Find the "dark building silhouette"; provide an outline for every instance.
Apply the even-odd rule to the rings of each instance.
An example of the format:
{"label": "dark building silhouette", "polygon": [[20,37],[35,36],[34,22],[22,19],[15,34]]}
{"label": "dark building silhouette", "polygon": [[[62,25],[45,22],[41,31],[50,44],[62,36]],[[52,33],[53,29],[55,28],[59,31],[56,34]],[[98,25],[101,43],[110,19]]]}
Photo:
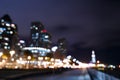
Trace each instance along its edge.
{"label": "dark building silhouette", "polygon": [[51,35],[47,32],[42,32],[40,36],[40,47],[42,47],[50,49],[51,47],[51,42],[52,44],[51,39]]}
{"label": "dark building silhouette", "polygon": [[44,25],[43,27],[42,23],[38,22],[32,22],[31,25],[31,42],[30,46],[33,47],[39,47],[40,45],[39,38],[40,40],[40,35],[42,31],[43,29],[44,31]]}
{"label": "dark building silhouette", "polygon": [[9,15],[3,15],[5,16],[1,17],[0,22],[0,48],[5,49],[9,49],[7,50],[11,49],[15,49],[17,45],[18,41],[18,32],[17,25],[13,23],[12,22],[12,21]]}
{"label": "dark building silhouette", "polygon": [[65,38],[60,38],[60,40],[59,38],[57,43],[58,45],[58,49],[62,54],[66,54],[67,50],[67,42]]}
{"label": "dark building silhouette", "polygon": [[31,42],[30,46],[33,47],[37,47],[50,48],[51,42],[51,36],[45,29],[42,23],[38,22],[32,22],[31,25]]}
{"label": "dark building silhouette", "polygon": [[56,53],[55,51],[53,55],[55,56],[54,57],[54,58],[59,59],[64,59],[66,57],[67,49],[67,42],[65,38],[60,38],[60,40],[59,38],[57,43],[58,49],[57,48]]}

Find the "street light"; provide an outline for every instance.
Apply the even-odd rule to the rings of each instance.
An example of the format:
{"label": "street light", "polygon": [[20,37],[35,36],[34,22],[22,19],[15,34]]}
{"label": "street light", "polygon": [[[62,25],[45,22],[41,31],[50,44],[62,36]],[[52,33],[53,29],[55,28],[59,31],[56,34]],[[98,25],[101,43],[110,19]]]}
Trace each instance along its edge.
{"label": "street light", "polygon": [[31,56],[29,56],[27,57],[28,61],[28,68],[30,68],[30,64]]}
{"label": "street light", "polygon": [[3,52],[0,52],[0,58],[2,61],[2,58]]}
{"label": "street light", "polygon": [[0,52],[0,58],[3,54],[3,52]]}
{"label": "street light", "polygon": [[31,58],[31,56],[28,56],[27,59],[30,60]]}
{"label": "street light", "polygon": [[16,51],[12,50],[10,52],[11,57],[16,53],[14,52]]}

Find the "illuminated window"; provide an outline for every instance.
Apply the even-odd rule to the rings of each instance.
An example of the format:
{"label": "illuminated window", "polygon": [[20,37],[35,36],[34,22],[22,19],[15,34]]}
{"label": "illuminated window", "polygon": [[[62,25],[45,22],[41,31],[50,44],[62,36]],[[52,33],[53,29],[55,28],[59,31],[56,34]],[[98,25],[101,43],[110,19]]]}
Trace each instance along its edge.
{"label": "illuminated window", "polygon": [[2,36],[0,36],[0,39],[2,39]]}
{"label": "illuminated window", "polygon": [[8,43],[3,43],[6,45],[8,45]]}
{"label": "illuminated window", "polygon": [[49,38],[49,36],[47,35],[45,35],[45,38]]}
{"label": "illuminated window", "polygon": [[4,37],[4,40],[8,41],[9,39],[10,38]]}
{"label": "illuminated window", "polygon": [[13,31],[10,31],[10,34],[13,34]]}
{"label": "illuminated window", "polygon": [[11,24],[11,28],[12,26],[15,30],[16,28],[15,24]]}
{"label": "illuminated window", "polygon": [[10,24],[8,23],[6,23],[6,26],[10,26]]}
{"label": "illuminated window", "polygon": [[2,19],[1,22],[4,22],[4,19]]}
{"label": "illuminated window", "polygon": [[36,30],[38,30],[38,27],[35,27]]}
{"label": "illuminated window", "polygon": [[1,34],[7,29],[4,28],[0,28],[0,34]]}

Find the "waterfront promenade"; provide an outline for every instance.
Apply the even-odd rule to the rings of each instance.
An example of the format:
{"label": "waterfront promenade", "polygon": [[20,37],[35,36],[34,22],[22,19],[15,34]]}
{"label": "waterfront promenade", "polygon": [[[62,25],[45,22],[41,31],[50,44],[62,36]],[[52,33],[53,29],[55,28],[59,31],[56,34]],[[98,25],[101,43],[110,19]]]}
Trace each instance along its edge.
{"label": "waterfront promenade", "polygon": [[92,69],[68,69],[63,68],[59,69],[40,69],[42,70],[38,69],[26,70],[21,69],[23,70],[15,69],[17,70],[8,69],[4,69],[0,70],[0,80],[120,80],[120,79],[118,79],[114,77],[99,71]]}

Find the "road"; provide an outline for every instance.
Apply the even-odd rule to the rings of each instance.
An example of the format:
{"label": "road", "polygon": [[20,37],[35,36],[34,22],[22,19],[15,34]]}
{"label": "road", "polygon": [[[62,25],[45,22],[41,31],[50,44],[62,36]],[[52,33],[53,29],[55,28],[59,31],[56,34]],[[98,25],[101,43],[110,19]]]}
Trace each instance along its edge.
{"label": "road", "polygon": [[118,79],[112,76],[110,76],[106,74],[99,71],[98,71],[91,69],[75,69],[77,70],[72,70],[64,72],[61,74],[56,74],[54,73],[50,75],[38,76],[39,75],[35,76],[30,76],[26,78],[22,79],[24,78],[18,80],[120,80],[120,79]]}

